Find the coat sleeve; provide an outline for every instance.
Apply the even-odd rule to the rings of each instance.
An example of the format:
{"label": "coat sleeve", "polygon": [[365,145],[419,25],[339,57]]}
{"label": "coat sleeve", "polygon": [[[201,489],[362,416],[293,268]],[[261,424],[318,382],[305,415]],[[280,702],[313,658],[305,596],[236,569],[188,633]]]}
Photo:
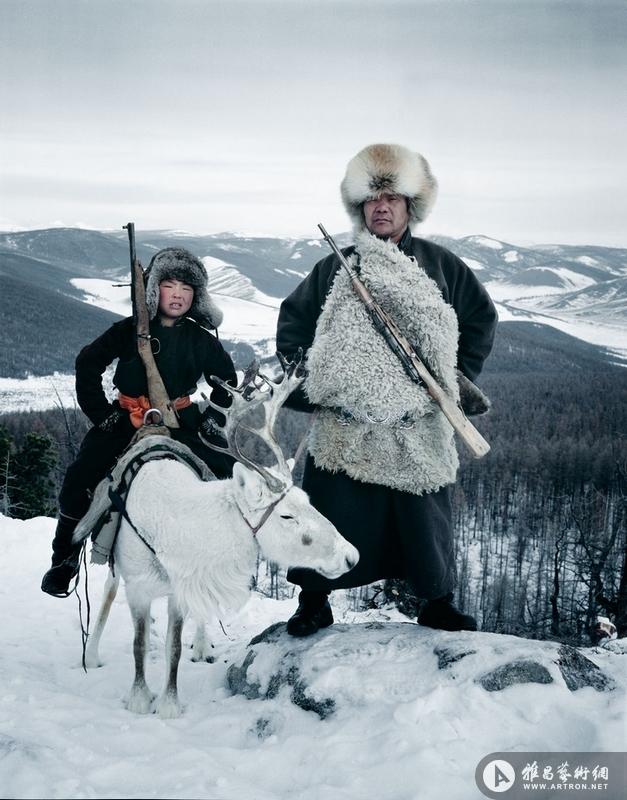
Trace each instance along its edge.
{"label": "coat sleeve", "polygon": [[456,311],[459,325],[458,360],[458,368],[473,381],[480,373],[484,362],[491,351],[494,341],[498,319],[497,311],[487,291],[468,266],[460,259],[449,253],[450,258],[445,273],[450,294],[449,301]]}
{"label": "coat sleeve", "polygon": [[108,417],[113,409],[104,392],[102,377],[107,367],[129,347],[132,334],[132,319],[128,318],[116,323],[90,344],[86,345],[79,353],[75,361],[76,378],[75,382],[77,398],[79,406],[94,425],[98,425]]}
{"label": "coat sleeve", "polygon": [[[288,361],[294,360],[300,347],[305,356],[314,341],[317,322],[330,286],[331,278],[337,268],[336,258],[332,255],[318,262],[309,274],[281,304],[278,318],[276,343],[277,349]],[[299,411],[312,412],[316,409],[308,400],[302,385],[286,400],[286,406]]]}

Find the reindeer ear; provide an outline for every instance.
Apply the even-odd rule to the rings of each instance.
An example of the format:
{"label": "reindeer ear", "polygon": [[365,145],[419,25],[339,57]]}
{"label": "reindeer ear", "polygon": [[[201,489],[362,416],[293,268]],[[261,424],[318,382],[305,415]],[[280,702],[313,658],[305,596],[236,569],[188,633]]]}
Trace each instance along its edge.
{"label": "reindeer ear", "polygon": [[237,461],[233,468],[233,474],[234,490],[241,503],[250,508],[255,508],[261,505],[264,499],[264,494],[267,490],[266,483],[260,474],[246,467]]}
{"label": "reindeer ear", "polygon": [[293,472],[295,464],[295,459],[293,458],[289,458],[286,462],[290,472],[291,473]]}

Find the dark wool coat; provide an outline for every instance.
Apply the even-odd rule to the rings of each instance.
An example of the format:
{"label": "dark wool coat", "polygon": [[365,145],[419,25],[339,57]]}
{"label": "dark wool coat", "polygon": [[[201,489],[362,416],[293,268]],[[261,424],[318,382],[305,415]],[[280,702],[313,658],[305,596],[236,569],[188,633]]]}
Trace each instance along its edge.
{"label": "dark wool coat", "polygon": [[[87,511],[90,494],[129,443],[135,432],[126,412],[111,430],[104,431],[97,427],[119,407],[117,401],[110,403],[103,390],[102,377],[105,370],[115,359],[119,359],[113,382],[119,391],[131,397],[148,395],[145,370],[136,348],[132,317],[114,324],[98,338],[81,350],[76,360],[76,388],[79,405],[94,426],[86,435],[76,460],[67,470],[59,498],[60,509],[66,515],[79,518]],[[202,375],[212,387],[211,398],[217,405],[228,406],[228,393],[209,380],[214,375],[232,384],[236,384],[236,374],[231,358],[214,335],[190,318],[183,318],[172,327],[162,326],[157,319],[150,324],[155,360],[169,397],[173,399],[192,393]],[[220,478],[229,476],[233,459],[206,448],[196,435],[201,416],[197,406],[193,404],[179,412],[180,429],[172,431],[173,437],[189,446]]]}
{"label": "dark wool coat", "polygon": [[[219,405],[226,405],[228,394],[210,380],[211,374],[232,383],[236,378],[233,363],[217,337],[190,318],[185,317],[170,327],[161,325],[158,320],[151,321],[150,325],[155,361],[169,397],[173,399],[193,393],[196,389],[198,380],[203,376],[213,388],[211,399]],[[115,387],[123,394],[134,397],[148,394],[145,369],[136,348],[132,317],[114,324],[103,334],[81,350],[76,360],[76,388],[78,403],[93,424],[98,426],[115,408],[109,402],[102,387],[102,376],[105,370],[115,359],[119,359],[113,380]],[[193,405],[179,413],[182,427],[197,430],[200,415],[197,407]]]}
{"label": "dark wool coat", "polygon": [[[454,553],[449,487],[417,497],[411,493],[354,480],[342,472],[332,473],[317,467],[310,456],[306,464],[303,485],[315,507],[336,525],[341,534],[360,550],[360,562],[353,570],[335,581],[329,581],[308,570],[290,570],[287,577],[305,589],[322,590],[362,585],[387,577],[408,578],[418,597],[429,598],[442,596],[452,590],[455,580]],[[439,245],[412,236],[408,229],[398,245],[406,255],[415,257],[418,265],[437,283],[444,299],[455,311],[459,322],[458,367],[469,379],[475,379],[492,347],[497,321],[496,310],[486,291],[467,265],[452,253]],[[331,255],[316,264],[311,273],[281,305],[277,334],[277,350],[292,359],[300,346],[306,353],[313,343],[318,319],[340,264],[335,255]],[[302,389],[287,401],[292,408],[308,411],[315,410]],[[343,249],[344,255],[351,255],[354,247]],[[350,359],[350,342],[345,356]]]}

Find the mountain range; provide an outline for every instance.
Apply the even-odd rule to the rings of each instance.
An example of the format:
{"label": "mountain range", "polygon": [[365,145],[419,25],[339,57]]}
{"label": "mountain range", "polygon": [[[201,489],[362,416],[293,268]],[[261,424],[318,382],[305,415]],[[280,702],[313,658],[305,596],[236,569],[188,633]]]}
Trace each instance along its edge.
{"label": "mountain range", "polygon": [[[0,234],[0,273],[3,289],[0,300],[4,344],[0,358],[0,377],[20,377],[72,371],[76,352],[122,315],[130,314],[128,241],[126,231],[93,231],[70,227]],[[523,247],[478,234],[458,239],[435,236],[431,238],[457,254],[474,270],[497,304],[502,322],[500,335],[506,353],[508,340],[520,340],[522,329],[509,324],[525,322],[526,337],[534,337],[546,347],[550,340],[562,353],[568,341],[571,349],[587,355],[596,348],[587,348],[583,342],[600,347],[595,357],[616,359],[627,355],[627,249],[586,246],[546,245]],[[296,287],[317,261],[329,252],[325,240],[241,236],[229,233],[198,236],[176,231],[137,232],[137,254],[145,267],[158,249],[171,246],[185,247],[203,259],[209,275],[209,289],[226,314],[221,334],[241,367],[254,351],[263,358],[273,354],[275,322],[280,301]],[[335,237],[340,247],[350,243],[351,234],[343,233]]]}

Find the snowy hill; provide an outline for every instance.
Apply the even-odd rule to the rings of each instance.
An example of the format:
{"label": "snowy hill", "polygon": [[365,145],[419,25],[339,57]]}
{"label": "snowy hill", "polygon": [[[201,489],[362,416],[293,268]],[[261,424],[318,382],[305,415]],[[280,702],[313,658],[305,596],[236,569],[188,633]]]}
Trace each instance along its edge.
{"label": "snowy hill", "polygon": [[[41,377],[57,371],[71,374],[76,351],[110,324],[104,311],[120,316],[130,314],[129,288],[121,284],[129,282],[127,235],[123,230],[106,232],[59,228],[47,230],[0,234],[0,276],[11,291],[0,295],[0,314],[11,323],[5,330],[5,354],[0,362],[0,378],[24,377],[25,372]],[[627,277],[627,249],[549,245],[522,247],[485,236],[470,236],[459,239],[432,237],[461,257],[478,275],[497,304],[501,321],[533,323],[554,328],[580,340],[610,349],[618,358],[626,358],[627,306],[625,284]],[[243,236],[229,233],[198,236],[175,231],[150,231],[137,234],[138,253],[145,266],[158,248],[183,245],[202,258],[208,270],[210,288],[226,315],[220,334],[240,361],[249,360],[253,351],[263,358],[273,355],[276,321],[280,302],[329,250],[323,240]],[[68,310],[67,299],[83,301],[81,312]],[[341,234],[336,239],[341,246],[350,242],[350,234]],[[36,359],[23,355],[37,351]],[[21,297],[34,307],[29,311]],[[15,351],[9,360],[6,352]]]}
{"label": "snowy hill", "polygon": [[[296,601],[275,601],[256,593],[238,615],[212,627],[215,663],[191,663],[187,646],[179,669],[181,698],[188,705],[182,718],[170,721],[128,713],[121,699],[132,683],[132,623],[120,591],[100,647],[105,666],[85,674],[80,666],[81,639],[75,599],[51,599],[39,591],[40,576],[46,568],[54,522],[43,517],[23,522],[0,517],[0,591],[4,613],[0,673],[3,690],[0,723],[0,783],[3,797],[197,798],[275,800],[297,797],[307,800],[363,800],[366,796],[386,800],[471,800],[482,797],[474,782],[475,767],[488,753],[514,751],[614,751],[624,749],[626,679],[621,641],[608,647],[574,650],[591,665],[592,685],[579,685],[566,677],[568,670],[556,644],[485,633],[444,633],[409,624],[395,611],[351,611],[338,591],[333,597],[337,625],[307,640],[292,641],[274,627],[252,646],[257,655],[243,669],[251,639],[289,616]],[[155,603],[147,678],[155,690],[162,681],[166,607]],[[504,686],[499,667],[518,660],[538,662],[540,679]],[[304,709],[294,702],[294,665],[307,685],[308,698],[334,699],[330,714]],[[91,566],[88,580],[93,614],[98,603],[106,569]],[[238,675],[251,686],[258,685],[257,697],[231,693]],[[277,670],[287,678],[271,692],[266,691]],[[192,631],[186,627],[183,641],[189,644]],[[485,683],[488,674],[501,685]],[[613,800],[621,795],[605,792]]]}
{"label": "snowy hill", "polygon": [[[498,304],[503,320],[528,320],[554,326],[584,340],[613,348],[624,348],[624,327],[627,321],[627,309],[624,302],[624,280],[627,273],[627,249],[549,245],[522,247],[477,234],[459,239],[431,237],[461,257],[478,275]],[[247,306],[237,309],[249,322],[257,311],[261,318],[267,317],[266,307],[275,307],[308,274],[315,262],[329,252],[323,240],[243,236],[234,234],[193,235],[175,231],[149,231],[137,233],[138,254],[145,267],[158,248],[183,245],[203,259],[209,270],[212,290],[221,296],[257,303],[259,307]],[[126,313],[128,302],[121,302],[125,289],[113,289],[110,283],[128,281],[128,248],[125,230],[105,232],[63,228],[0,234],[0,271],[38,289],[43,286],[76,297],[81,290],[83,301],[116,313]],[[261,340],[274,337],[271,319],[261,321],[237,339],[255,347]],[[351,242],[350,234],[341,234],[336,238],[340,246]],[[271,351],[270,341],[260,343],[261,352]],[[235,329],[239,320],[233,315],[230,328]]]}

